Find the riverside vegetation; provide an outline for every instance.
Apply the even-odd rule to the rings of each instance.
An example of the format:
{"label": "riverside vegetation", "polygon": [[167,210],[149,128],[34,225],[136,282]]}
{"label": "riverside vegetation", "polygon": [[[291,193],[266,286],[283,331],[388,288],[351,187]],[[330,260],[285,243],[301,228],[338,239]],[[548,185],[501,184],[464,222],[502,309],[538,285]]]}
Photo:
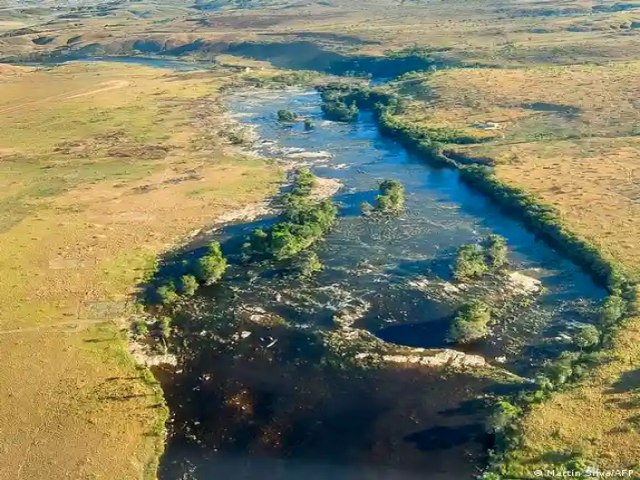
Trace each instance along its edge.
{"label": "riverside vegetation", "polygon": [[[65,2],[8,0],[0,11],[0,49],[7,61],[98,54],[138,54],[143,51],[208,57],[232,36],[237,42],[252,42],[266,30],[273,41],[274,62],[285,62],[307,58],[302,43],[312,44],[309,68],[326,68],[326,54],[379,55],[411,45],[430,45],[419,54],[492,67],[423,72],[430,85],[411,79],[397,88],[439,89],[435,108],[446,95],[441,85],[450,85],[455,107],[442,109],[464,117],[462,128],[453,120],[427,122],[429,131],[469,135],[469,123],[494,119],[529,129],[524,139],[508,135],[495,156],[518,157],[515,162],[498,166],[496,178],[537,196],[528,207],[506,193],[501,193],[516,215],[545,201],[561,211],[555,219],[591,242],[607,262],[624,264],[629,276],[617,285],[603,315],[624,323],[624,334],[599,328],[602,342],[594,348],[611,352],[605,366],[578,388],[567,389],[526,410],[500,403],[488,428],[503,437],[521,426],[527,431],[510,462],[530,466],[506,478],[530,478],[534,467],[558,464],[577,452],[609,468],[640,459],[636,432],[624,423],[637,414],[632,379],[639,360],[640,327],[624,318],[635,311],[630,285],[638,276],[637,178],[637,110],[630,101],[638,74],[637,7],[632,3],[590,5],[584,2],[396,2],[391,15],[388,1],[346,2],[338,1],[292,2],[284,17],[279,4],[270,0],[197,2],[194,9],[174,0],[130,2]],[[84,322],[88,302],[122,297],[147,268],[148,257],[227,208],[259,199],[274,188],[268,169],[227,158],[219,165],[220,154],[207,152],[205,163],[193,152],[152,162],[137,152],[131,158],[110,153],[108,145],[63,158],[48,149],[50,138],[100,140],[93,134],[123,130],[147,149],[152,115],[162,120],[155,141],[174,146],[183,142],[186,119],[172,118],[182,104],[192,106],[193,85],[176,95],[174,75],[152,94],[147,78],[142,91],[130,71],[116,79],[134,86],[82,96],[114,75],[102,72],[82,89],[74,88],[86,80],[86,71],[67,76],[64,89],[57,89],[54,78],[66,69],[30,75],[39,80],[16,93],[3,88],[3,107],[18,108],[19,118],[3,110],[5,142],[0,147],[3,168],[7,168],[3,242],[6,268],[3,308],[8,330],[30,326],[23,333],[3,335],[2,350],[8,358],[2,373],[13,394],[2,405],[2,442],[8,449],[0,464],[0,476],[40,478],[45,470],[52,476],[138,478],[143,464],[147,478],[155,478],[146,443],[150,409],[142,402],[157,403],[140,382],[122,381],[136,375],[114,327],[92,327],[72,335],[58,334],[56,325],[71,318]],[[539,101],[577,106],[592,119],[582,139],[557,120],[525,106]],[[163,183],[158,166],[175,180],[197,167],[206,180]],[[578,262],[582,255],[555,233],[546,237]],[[243,76],[259,85],[269,82],[255,66]],[[127,201],[117,205],[108,190],[111,180]],[[58,269],[60,253],[83,268]],[[424,156],[448,164],[448,160],[423,147]],[[41,398],[50,398],[56,409],[41,409]],[[28,334],[31,326],[46,327],[47,334]],[[588,109],[591,101],[603,101],[604,108]],[[136,229],[119,221],[136,217]],[[80,201],[75,189],[90,185]],[[181,131],[168,143],[161,135]],[[613,127],[604,131],[593,126],[608,122]],[[48,178],[43,182],[37,176],[40,165]],[[162,99],[155,108],[147,108],[152,98]],[[83,106],[97,107],[90,119]],[[486,192],[498,190],[491,177]],[[54,425],[67,432],[64,443]],[[533,227],[543,236],[553,229]],[[28,376],[35,391],[22,386]],[[4,81],[14,75],[1,67]],[[494,87],[502,98],[486,93]],[[560,142],[549,141],[555,135],[564,137]],[[201,170],[213,157],[216,164]],[[494,41],[497,31],[506,40]],[[23,106],[39,105],[28,112]]]}
{"label": "riverside vegetation", "polygon": [[284,210],[281,216],[281,220],[267,230],[257,229],[253,231],[242,248],[245,260],[272,258],[278,260],[288,259],[306,249],[321,238],[332,227],[336,220],[338,211],[332,200],[326,199],[316,202],[311,196],[312,189],[315,182],[315,177],[308,168],[303,168],[298,171],[292,191],[284,196],[282,202]]}
{"label": "riverside vegetation", "polygon": [[[535,388],[497,402],[495,416],[505,419],[488,429],[494,433],[496,440],[490,463],[484,477],[488,479],[533,478],[531,468],[521,461],[522,455],[520,448],[523,444],[521,422],[534,405],[539,405],[559,391],[564,391],[583,380],[606,360],[608,350],[612,348],[616,333],[628,317],[639,314],[637,287],[618,262],[602,253],[601,249],[578,236],[567,227],[554,207],[545,204],[524,189],[507,185],[498,179],[491,168],[481,165],[460,163],[443,154],[444,144],[463,144],[484,142],[487,138],[477,138],[451,129],[431,128],[405,122],[400,116],[403,108],[402,99],[397,95],[383,89],[340,86],[328,87],[344,102],[354,101],[361,108],[372,108],[381,131],[395,138],[434,164],[458,169],[462,180],[486,194],[507,212],[518,217],[536,234],[561,250],[609,289],[610,295],[603,303],[596,325],[581,327],[575,336],[574,343],[579,350],[562,353],[557,360],[548,363],[538,377]],[[490,312],[477,303],[463,307],[450,333],[455,337],[461,332],[464,339],[467,330],[456,328],[460,325],[473,327],[469,338],[486,333],[484,321],[490,321]],[[460,274],[475,277],[488,271],[487,259],[480,246],[466,246],[461,249]],[[573,452],[560,467],[570,469],[585,462],[579,453]],[[495,242],[496,253],[502,250],[501,242]],[[496,260],[499,265],[502,256],[498,254]],[[465,318],[473,321],[464,324]]]}
{"label": "riverside vegetation", "polygon": [[200,284],[211,285],[221,278],[227,267],[227,261],[222,253],[220,244],[216,241],[211,241],[204,254],[195,258],[183,259],[165,267],[146,290],[146,301],[151,304],[167,306],[174,304],[183,297],[190,297],[194,295]]}
{"label": "riverside vegetation", "polygon": [[396,180],[388,179],[381,182],[379,186],[379,193],[375,199],[375,205],[373,206],[367,202],[364,202],[361,206],[361,210],[365,215],[369,215],[373,213],[387,214],[398,213],[404,209],[405,201],[405,189],[401,182]]}

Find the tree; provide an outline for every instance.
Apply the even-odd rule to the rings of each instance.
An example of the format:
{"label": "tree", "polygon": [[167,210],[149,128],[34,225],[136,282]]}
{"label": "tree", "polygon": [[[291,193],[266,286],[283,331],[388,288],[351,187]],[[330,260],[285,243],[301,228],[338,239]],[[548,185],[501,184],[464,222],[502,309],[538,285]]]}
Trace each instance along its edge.
{"label": "tree", "polygon": [[181,295],[190,296],[194,295],[199,285],[197,279],[192,275],[187,274],[180,277],[179,285],[178,290]]}
{"label": "tree", "polygon": [[171,305],[177,302],[180,298],[172,281],[159,286],[155,291],[156,301],[164,306]]}
{"label": "tree", "polygon": [[506,239],[500,235],[492,234],[486,238],[486,261],[489,267],[493,269],[498,269],[504,267],[507,263],[507,246]]}
{"label": "tree", "polygon": [[308,252],[307,254],[302,254],[300,258],[297,263],[297,269],[300,275],[304,277],[310,277],[315,273],[323,270],[324,266],[321,262],[318,256],[315,252]]}
{"label": "tree", "polygon": [[521,409],[507,401],[503,400],[498,402],[490,416],[488,418],[486,424],[487,432],[497,434],[502,433],[512,427],[515,419],[520,415]]}
{"label": "tree", "polygon": [[379,187],[380,194],[376,197],[376,204],[375,209],[376,211],[385,213],[392,212],[397,212],[403,209],[405,201],[404,188],[401,182],[394,180],[384,180]]}
{"label": "tree", "polygon": [[453,269],[454,276],[456,280],[466,280],[479,277],[486,273],[489,269],[486,261],[484,249],[479,244],[470,244],[461,246],[458,250]]}
{"label": "tree", "polygon": [[462,306],[458,311],[451,325],[448,337],[450,341],[458,343],[469,343],[480,339],[489,334],[488,326],[491,320],[491,311],[487,304],[477,300],[475,300]]}
{"label": "tree", "polygon": [[211,285],[221,278],[227,267],[227,261],[223,256],[219,242],[215,241],[212,241],[209,246],[206,254],[197,261],[195,270],[196,278],[207,285]]}
{"label": "tree", "polygon": [[304,126],[305,130],[309,131],[314,129],[314,125],[312,120],[310,119],[306,119],[304,122]]}
{"label": "tree", "polygon": [[171,325],[172,321],[170,317],[164,316],[159,319],[157,326],[158,325],[159,332],[162,337],[162,338],[166,339],[170,336],[171,330]]}
{"label": "tree", "polygon": [[132,328],[134,335],[139,336],[145,336],[147,335],[149,331],[148,326],[145,320],[140,319],[138,320],[137,320],[133,323]]}
{"label": "tree", "polygon": [[326,117],[331,120],[343,122],[353,122],[358,119],[359,110],[354,101],[349,106],[340,100],[327,100],[322,105],[322,109]]}
{"label": "tree", "polygon": [[609,295],[601,306],[599,314],[600,323],[605,327],[610,327],[614,325],[624,316],[626,309],[626,303],[621,297],[614,295]]}
{"label": "tree", "polygon": [[289,123],[294,122],[298,119],[297,114],[291,111],[282,109],[284,110],[278,110],[277,114],[278,120],[279,121],[285,123]]}
{"label": "tree", "polygon": [[600,340],[600,333],[598,329],[593,325],[581,325],[574,337],[574,343],[579,347],[583,349],[593,347],[599,344]]}

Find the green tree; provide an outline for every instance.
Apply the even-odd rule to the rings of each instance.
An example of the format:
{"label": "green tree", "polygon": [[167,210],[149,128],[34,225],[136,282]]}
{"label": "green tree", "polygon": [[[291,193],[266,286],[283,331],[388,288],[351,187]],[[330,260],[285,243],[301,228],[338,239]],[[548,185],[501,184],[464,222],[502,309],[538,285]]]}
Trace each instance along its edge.
{"label": "green tree", "polygon": [[195,271],[196,278],[207,285],[211,285],[221,278],[227,267],[227,261],[223,256],[219,242],[215,241],[212,241],[209,246],[206,254],[197,260]]}
{"label": "green tree", "polygon": [[480,277],[487,272],[489,268],[486,262],[485,253],[484,249],[478,244],[468,244],[460,247],[458,250],[453,269],[454,277],[457,280],[467,280]]}
{"label": "green tree", "polygon": [[404,207],[405,201],[404,187],[401,182],[394,180],[384,180],[379,187],[379,194],[376,198],[376,204],[375,209],[376,211],[385,213],[401,211]]}
{"label": "green tree", "polygon": [[348,105],[340,100],[330,100],[324,102],[322,105],[322,109],[326,117],[331,120],[343,122],[353,122],[357,120],[359,114],[359,110],[354,101]]}
{"label": "green tree", "polygon": [[513,427],[514,422],[521,413],[521,409],[520,408],[505,400],[498,402],[490,416],[487,419],[486,424],[486,428],[489,433],[500,434]]}
{"label": "green tree", "polygon": [[599,315],[600,323],[606,328],[613,326],[624,316],[626,309],[626,302],[621,297],[614,295],[610,295],[605,300],[600,308]]}
{"label": "green tree", "polygon": [[279,110],[277,113],[278,121],[285,123],[288,123],[295,122],[298,118],[296,113],[288,110]]}
{"label": "green tree", "polygon": [[314,124],[312,120],[310,119],[306,119],[304,122],[304,126],[305,130],[309,131],[314,129]]}
{"label": "green tree", "polygon": [[164,316],[159,319],[159,320],[157,324],[161,336],[165,339],[169,338],[169,337],[171,333],[171,329],[172,321],[170,317]]}
{"label": "green tree", "polygon": [[197,279],[192,275],[187,275],[180,276],[179,286],[179,290],[178,288],[180,294],[186,296],[193,296],[195,293],[199,285]]}
{"label": "green tree", "polygon": [[450,341],[458,343],[469,343],[480,339],[489,334],[488,326],[491,320],[491,311],[488,305],[478,300],[474,300],[462,306],[458,311],[454,319],[450,328],[448,337]]}
{"label": "green tree", "polygon": [[310,277],[315,273],[323,270],[324,266],[315,252],[309,252],[305,254],[302,254],[298,260],[297,265],[297,270],[301,276],[306,277]]}
{"label": "green tree", "polygon": [[133,322],[132,328],[134,335],[139,336],[145,336],[148,334],[149,330],[148,326],[145,320],[140,319]]}
{"label": "green tree", "polygon": [[156,291],[155,289],[156,302],[161,304],[165,306],[171,305],[177,302],[180,297],[176,291],[175,286],[172,282],[167,282],[157,287]]}
{"label": "green tree", "polygon": [[590,348],[598,345],[600,341],[600,333],[598,329],[593,325],[581,325],[574,337],[574,343],[579,347],[583,349],[586,348]]}
{"label": "green tree", "polygon": [[492,234],[487,237],[486,242],[486,259],[488,266],[494,269],[499,269],[503,267],[507,264],[507,255],[508,251],[507,246],[506,239],[500,235]]}

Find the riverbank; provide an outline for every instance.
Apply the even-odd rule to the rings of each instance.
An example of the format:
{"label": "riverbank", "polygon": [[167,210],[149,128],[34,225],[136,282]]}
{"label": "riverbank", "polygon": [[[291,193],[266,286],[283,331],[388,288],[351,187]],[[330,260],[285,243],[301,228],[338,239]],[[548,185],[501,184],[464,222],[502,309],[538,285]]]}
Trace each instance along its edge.
{"label": "riverbank", "polygon": [[[221,474],[225,467],[225,452],[236,452],[251,472],[258,466],[249,454],[253,449],[278,457],[292,447],[290,432],[305,431],[322,413],[285,417],[268,415],[280,404],[287,412],[295,405],[308,405],[302,397],[312,390],[327,401],[346,379],[353,379],[354,387],[345,389],[344,398],[355,417],[362,404],[351,394],[359,387],[361,374],[378,383],[380,393],[390,381],[395,389],[412,377],[427,400],[405,411],[395,403],[388,415],[374,407],[363,428],[385,446],[385,461],[362,443],[364,437],[347,441],[338,451],[328,445],[309,448],[295,444],[296,461],[304,462],[316,457],[335,459],[347,472],[356,467],[348,452],[359,452],[373,463],[397,469],[399,479],[438,461],[443,467],[430,473],[447,476],[447,467],[467,476],[483,453],[485,394],[500,382],[522,383],[518,376],[503,374],[515,362],[526,371],[532,350],[520,358],[515,354],[526,345],[539,345],[546,329],[555,326],[565,310],[576,316],[602,293],[573,265],[562,260],[491,203],[459,183],[457,173],[429,168],[397,143],[381,137],[372,119],[366,115],[355,125],[324,120],[318,93],[298,91],[255,95],[240,93],[229,99],[230,110],[260,134],[259,150],[269,156],[289,156],[321,175],[339,179],[345,186],[335,199],[341,206],[342,215],[325,239],[311,249],[325,268],[306,279],[291,274],[287,266],[263,262],[247,265],[236,254],[247,235],[256,228],[268,228],[269,220],[236,224],[218,232],[216,238],[228,254],[229,266],[221,283],[202,290],[171,313],[178,362],[174,372],[164,372],[164,387],[173,413],[172,433],[163,462],[163,478],[178,478],[188,470],[198,478]],[[467,298],[493,286],[486,284],[448,289],[446,262],[456,248],[496,231],[508,237],[514,269],[546,287],[540,298],[523,303],[518,315],[492,326],[496,336],[464,353],[448,348],[440,324]],[[374,201],[379,181],[390,177],[406,185],[407,211],[376,220],[361,216],[360,203]],[[401,325],[419,322],[431,332],[423,341],[433,343],[432,337],[443,338],[432,348],[408,348],[376,341],[375,332],[384,325]],[[441,445],[456,442],[449,452],[435,445],[433,454],[400,441],[418,428],[436,432],[442,423],[448,426],[439,435]],[[335,436],[337,431],[351,428],[348,421],[338,428],[306,439],[304,445]],[[438,412],[457,409],[462,401],[474,404],[469,416],[452,414],[446,417]],[[297,113],[300,122],[285,125],[276,118],[278,110]],[[376,433],[375,425],[399,425]],[[345,329],[336,328],[347,319],[356,323]],[[303,120],[311,120],[315,128],[306,130]],[[425,335],[416,327],[414,341]],[[414,287],[416,277],[426,289]],[[238,436],[215,433],[238,431]],[[393,371],[399,378],[388,380]],[[380,402],[391,401],[381,394]],[[472,459],[463,452],[474,451]]]}
{"label": "riverbank", "polygon": [[0,295],[0,348],[3,357],[0,380],[7,393],[0,408],[1,478],[41,478],[44,471],[52,478],[155,478],[157,461],[164,446],[165,401],[155,379],[132,362],[127,345],[128,320],[132,310],[130,299],[141,279],[153,266],[156,256],[186,239],[194,229],[255,204],[276,191],[281,177],[277,169],[263,161],[225,153],[226,139],[211,134],[223,126],[217,93],[222,80],[202,73],[179,73],[130,65],[76,63],[44,70],[13,67],[2,77],[0,150],[2,231]]}
{"label": "riverbank", "polygon": [[[442,139],[443,129],[422,127],[416,123],[403,120],[402,98],[390,92],[358,90],[343,93],[346,103],[354,99],[362,108],[373,108],[382,131],[418,152],[429,162],[458,170],[462,179],[491,198],[507,211],[523,220],[528,227],[580,265],[610,291],[610,302],[620,304],[620,312],[608,318],[610,312],[602,313],[599,327],[601,336],[599,357],[594,351],[580,355],[566,365],[569,383],[540,388],[537,393],[511,400],[523,409],[524,416],[518,416],[518,426],[498,433],[499,442],[487,474],[496,478],[535,478],[535,469],[570,468],[577,465],[597,465],[601,468],[637,468],[638,449],[631,437],[635,417],[622,409],[606,409],[607,401],[626,402],[634,388],[634,362],[640,354],[632,340],[637,332],[637,285],[630,273],[638,268],[628,257],[616,258],[600,245],[596,245],[573,232],[556,208],[544,204],[524,186],[519,188],[514,186],[486,166],[487,158],[482,158],[475,166],[471,157],[465,156],[462,164],[442,152],[446,144],[456,146],[472,142],[450,127]],[[585,411],[593,411],[597,422],[586,425],[580,421]],[[585,382],[585,373],[576,374],[578,369],[591,371]],[[486,141],[485,137],[478,137],[475,143]],[[615,424],[625,426],[611,430]]]}

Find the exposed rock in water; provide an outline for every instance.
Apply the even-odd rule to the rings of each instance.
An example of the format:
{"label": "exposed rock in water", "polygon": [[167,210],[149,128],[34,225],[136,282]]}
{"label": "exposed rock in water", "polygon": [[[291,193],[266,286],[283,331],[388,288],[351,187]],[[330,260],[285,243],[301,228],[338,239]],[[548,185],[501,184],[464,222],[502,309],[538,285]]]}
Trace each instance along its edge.
{"label": "exposed rock in water", "polygon": [[371,304],[360,299],[357,304],[348,306],[348,307],[342,309],[334,314],[333,319],[334,323],[341,328],[350,328],[357,320],[361,319],[371,306]]}
{"label": "exposed rock in water", "polygon": [[280,316],[276,314],[268,312],[263,308],[258,306],[252,306],[244,305],[238,310],[238,315],[241,320],[263,326],[271,326],[286,325],[288,324],[286,320]]}
{"label": "exposed rock in water", "polygon": [[487,362],[482,356],[469,354],[451,349],[431,350],[415,348],[405,354],[383,355],[382,360],[388,363],[411,364],[415,364],[433,367],[482,367],[487,366]]}
{"label": "exposed rock in water", "polygon": [[391,364],[418,365],[435,368],[465,368],[486,367],[490,366],[482,356],[469,354],[451,349],[431,349],[406,347],[385,342],[366,330],[344,327],[342,329],[325,333],[324,337],[326,346],[341,362],[354,364],[361,367],[381,366]]}
{"label": "exposed rock in water", "polygon": [[315,177],[315,183],[311,192],[311,198],[317,201],[325,199],[330,197],[337,193],[342,187],[342,183],[338,179],[319,177]]}
{"label": "exposed rock in water", "polygon": [[129,351],[137,364],[149,367],[163,365],[169,365],[176,366],[178,362],[176,355],[167,353],[155,353],[146,345],[131,339],[129,343]]}
{"label": "exposed rock in water", "polygon": [[525,295],[539,293],[542,287],[542,282],[535,278],[523,274],[519,272],[510,272],[508,275],[508,287],[515,293]]}
{"label": "exposed rock in water", "polygon": [[290,159],[328,159],[332,157],[332,155],[330,152],[322,151],[315,152],[311,151],[304,151],[300,152],[296,152],[287,154],[286,157]]}

